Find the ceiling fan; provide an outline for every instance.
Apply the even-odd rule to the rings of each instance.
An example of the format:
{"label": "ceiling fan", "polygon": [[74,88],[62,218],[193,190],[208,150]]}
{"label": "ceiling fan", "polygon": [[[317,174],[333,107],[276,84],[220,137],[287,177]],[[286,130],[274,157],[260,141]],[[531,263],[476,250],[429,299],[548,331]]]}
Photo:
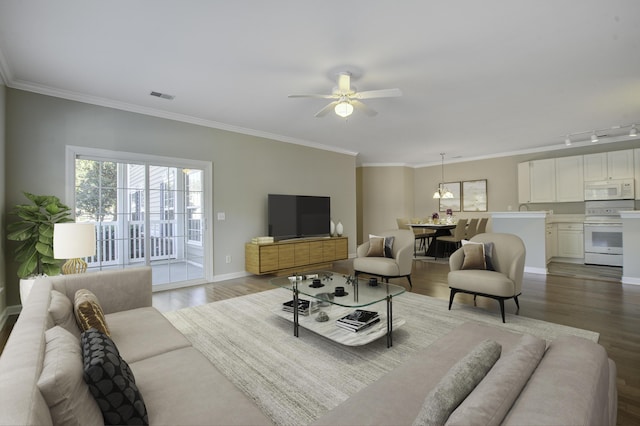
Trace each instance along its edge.
{"label": "ceiling fan", "polygon": [[313,98],[332,99],[334,100],[315,114],[315,117],[323,117],[333,109],[338,116],[345,118],[351,115],[355,108],[369,116],[375,116],[377,112],[362,102],[361,99],[367,99],[391,97],[397,97],[402,96],[402,92],[398,88],[390,89],[385,89],[357,92],[355,87],[351,86],[351,73],[347,71],[337,73],[338,81],[338,86],[333,89],[332,94],[297,94],[289,95],[288,98],[306,97]]}

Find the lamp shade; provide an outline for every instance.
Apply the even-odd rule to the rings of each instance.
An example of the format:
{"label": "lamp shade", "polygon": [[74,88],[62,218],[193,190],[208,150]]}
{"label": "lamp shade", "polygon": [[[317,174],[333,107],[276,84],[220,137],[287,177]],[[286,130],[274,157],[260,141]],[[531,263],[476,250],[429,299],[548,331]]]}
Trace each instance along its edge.
{"label": "lamp shade", "polygon": [[54,226],[53,249],[55,259],[69,259],[86,257],[95,255],[96,251],[96,244],[95,225],[92,223],[56,223]]}

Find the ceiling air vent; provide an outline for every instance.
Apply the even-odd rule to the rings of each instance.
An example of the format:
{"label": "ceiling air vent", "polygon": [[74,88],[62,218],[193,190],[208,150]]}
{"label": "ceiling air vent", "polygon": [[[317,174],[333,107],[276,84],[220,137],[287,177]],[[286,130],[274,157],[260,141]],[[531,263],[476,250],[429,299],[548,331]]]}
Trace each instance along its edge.
{"label": "ceiling air vent", "polygon": [[153,91],[149,94],[152,96],[158,97],[163,99],[172,100],[175,98],[175,97],[176,96],[167,94],[154,91]]}

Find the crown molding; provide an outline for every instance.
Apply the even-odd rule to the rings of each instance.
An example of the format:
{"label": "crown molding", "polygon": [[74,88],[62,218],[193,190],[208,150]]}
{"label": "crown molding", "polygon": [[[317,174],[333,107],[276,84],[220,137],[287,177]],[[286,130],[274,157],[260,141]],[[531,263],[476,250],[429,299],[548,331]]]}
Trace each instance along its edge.
{"label": "crown molding", "polygon": [[43,85],[17,80],[7,79],[8,68],[3,69],[2,57],[0,51],[0,74],[4,73],[5,80],[8,87],[16,89],[88,104],[110,108],[145,115],[176,121],[257,137],[338,153],[357,157],[358,153],[310,141],[227,124],[192,116],[155,109],[99,97],[53,88]]}

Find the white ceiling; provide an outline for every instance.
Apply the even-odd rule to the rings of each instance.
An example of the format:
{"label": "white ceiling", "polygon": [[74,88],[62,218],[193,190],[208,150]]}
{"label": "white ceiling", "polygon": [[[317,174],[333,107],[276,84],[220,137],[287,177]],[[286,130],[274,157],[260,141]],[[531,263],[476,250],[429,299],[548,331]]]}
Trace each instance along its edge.
{"label": "white ceiling", "polygon": [[[610,129],[640,121],[640,0],[473,0],[439,1],[327,0],[323,1],[275,0],[198,1],[184,0],[89,1],[85,0],[1,0],[0,5],[0,72],[7,86],[286,141],[358,154],[358,164],[403,164],[414,166],[440,163],[440,152],[457,161],[512,153],[564,148],[565,134],[602,129],[611,136],[628,135],[629,129]],[[322,118],[313,117],[328,101],[320,99],[289,99],[291,93],[329,93],[335,84],[335,73],[346,69],[354,73],[353,83],[360,91],[398,87],[403,97],[365,101],[380,114],[371,118],[356,111],[347,121],[332,113]],[[172,101],[151,97],[151,90],[176,95]],[[589,144],[587,133],[573,137],[574,145]]]}

